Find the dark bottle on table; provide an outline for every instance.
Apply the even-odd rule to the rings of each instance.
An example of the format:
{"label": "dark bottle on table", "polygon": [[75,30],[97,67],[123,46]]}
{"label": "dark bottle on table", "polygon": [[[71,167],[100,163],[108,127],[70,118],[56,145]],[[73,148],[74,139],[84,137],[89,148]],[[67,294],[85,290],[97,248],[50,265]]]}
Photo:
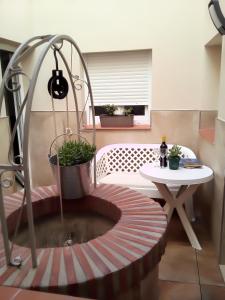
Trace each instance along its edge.
{"label": "dark bottle on table", "polygon": [[167,167],[167,152],[168,148],[166,144],[166,138],[164,135],[162,138],[162,142],[160,146],[160,167]]}

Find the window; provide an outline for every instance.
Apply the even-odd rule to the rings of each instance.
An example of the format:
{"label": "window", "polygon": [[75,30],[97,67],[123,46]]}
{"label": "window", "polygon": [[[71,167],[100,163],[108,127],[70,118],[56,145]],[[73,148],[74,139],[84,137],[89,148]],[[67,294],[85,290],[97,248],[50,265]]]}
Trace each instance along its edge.
{"label": "window", "polygon": [[[15,92],[8,91],[5,87],[4,92],[4,96],[5,102],[4,100],[6,116],[7,114],[9,121],[10,132],[12,133],[12,131],[16,122],[18,115],[19,110],[22,104],[21,101],[21,95],[24,96],[23,93],[23,86],[22,82],[19,77],[20,76],[14,76],[13,79],[9,80],[9,87],[12,88],[13,84],[17,84],[20,83],[21,87],[22,88],[18,91],[13,91]],[[16,158],[15,157],[15,162],[19,163],[21,162],[19,157],[22,156],[22,149],[23,133],[22,129],[23,125],[23,118],[21,118],[21,120],[18,126],[13,145],[13,153]],[[13,54],[11,51],[4,50],[0,50],[0,72],[1,77],[2,77]],[[24,183],[20,176],[17,173],[21,173],[18,170],[16,174],[16,180],[22,185],[20,186],[24,186]]]}
{"label": "window", "polygon": [[[86,54],[85,58],[91,82],[93,93],[95,109],[95,113],[96,123],[99,123],[99,116],[102,112],[102,106],[106,104],[116,104],[119,108],[118,113],[121,113],[125,107],[132,107],[135,118],[134,117],[135,124],[149,123],[150,113],[149,111],[151,102],[152,73],[151,66],[151,50],[140,50],[138,51],[110,52],[102,53],[94,53]],[[87,114],[88,118],[88,123],[91,124],[91,113],[90,104],[89,102]]]}

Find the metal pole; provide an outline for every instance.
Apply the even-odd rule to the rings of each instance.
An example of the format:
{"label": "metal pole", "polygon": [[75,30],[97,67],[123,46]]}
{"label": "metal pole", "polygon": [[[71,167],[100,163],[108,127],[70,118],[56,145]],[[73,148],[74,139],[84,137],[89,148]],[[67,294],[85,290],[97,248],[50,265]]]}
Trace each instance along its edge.
{"label": "metal pole", "polygon": [[65,57],[61,51],[59,49],[59,53],[62,59],[67,70],[71,85],[73,94],[73,98],[74,98],[76,114],[77,124],[76,123],[77,129],[77,134],[80,135],[80,130],[79,115],[79,111],[78,107],[76,91],[74,86],[73,81],[72,75],[68,64]]}
{"label": "metal pole", "polygon": [[32,199],[31,194],[30,182],[28,166],[27,166],[25,167],[24,168],[24,181],[26,193],[26,204],[29,231],[30,247],[31,248],[32,264],[33,268],[37,267],[36,247],[36,242],[34,226],[33,217]]}
{"label": "metal pole", "polygon": [[3,170],[0,174],[0,214],[1,226],[3,238],[4,246],[6,261],[9,266],[10,262],[10,247],[9,245],[8,230],[5,215],[4,205],[3,201],[2,184],[2,175],[4,172]]}

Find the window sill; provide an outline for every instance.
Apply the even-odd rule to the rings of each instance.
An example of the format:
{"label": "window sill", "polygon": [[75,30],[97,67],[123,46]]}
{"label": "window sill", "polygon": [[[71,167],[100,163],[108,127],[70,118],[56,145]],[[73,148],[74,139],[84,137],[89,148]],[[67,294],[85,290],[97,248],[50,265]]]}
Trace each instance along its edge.
{"label": "window sill", "polygon": [[215,128],[203,128],[205,129],[200,129],[199,132],[200,136],[204,139],[208,141],[209,143],[214,144],[215,136]]}
{"label": "window sill", "polygon": [[[101,125],[96,125],[96,130],[104,130],[102,131],[113,130],[113,131],[117,130],[121,131],[122,130],[128,131],[137,130],[149,130],[151,129],[150,125],[146,124],[141,124],[143,125],[135,125],[131,127],[101,127]],[[93,128],[93,126],[91,125],[85,125],[84,128],[86,130],[92,130]]]}

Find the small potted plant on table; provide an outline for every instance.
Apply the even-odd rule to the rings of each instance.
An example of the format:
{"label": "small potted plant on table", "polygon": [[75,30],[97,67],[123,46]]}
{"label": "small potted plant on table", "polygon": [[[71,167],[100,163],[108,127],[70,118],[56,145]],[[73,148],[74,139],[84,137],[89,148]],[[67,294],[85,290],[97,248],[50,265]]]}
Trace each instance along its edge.
{"label": "small potted plant on table", "polygon": [[177,170],[179,167],[180,157],[182,153],[181,151],[181,147],[177,146],[178,145],[173,145],[171,149],[169,149],[168,159],[169,161],[169,168],[173,170]]}
{"label": "small potted plant on table", "polygon": [[131,114],[132,110],[132,108],[128,108],[124,109],[124,113],[122,114],[115,114],[115,112],[118,108],[118,107],[112,104],[111,104],[103,106],[106,113],[101,115],[100,116],[101,127],[132,127],[133,125],[133,120],[134,116],[135,115]]}
{"label": "small potted plant on table", "polygon": [[95,154],[96,149],[95,145],[92,145],[85,141],[79,140],[76,141],[72,140],[66,140],[58,149],[56,155],[51,155],[51,147],[50,149],[49,160],[53,170],[55,176],[57,180],[58,189],[61,189],[62,197],[64,199],[75,199],[83,197],[85,195],[89,194],[90,190],[91,182],[91,178],[90,171],[91,161]]}

